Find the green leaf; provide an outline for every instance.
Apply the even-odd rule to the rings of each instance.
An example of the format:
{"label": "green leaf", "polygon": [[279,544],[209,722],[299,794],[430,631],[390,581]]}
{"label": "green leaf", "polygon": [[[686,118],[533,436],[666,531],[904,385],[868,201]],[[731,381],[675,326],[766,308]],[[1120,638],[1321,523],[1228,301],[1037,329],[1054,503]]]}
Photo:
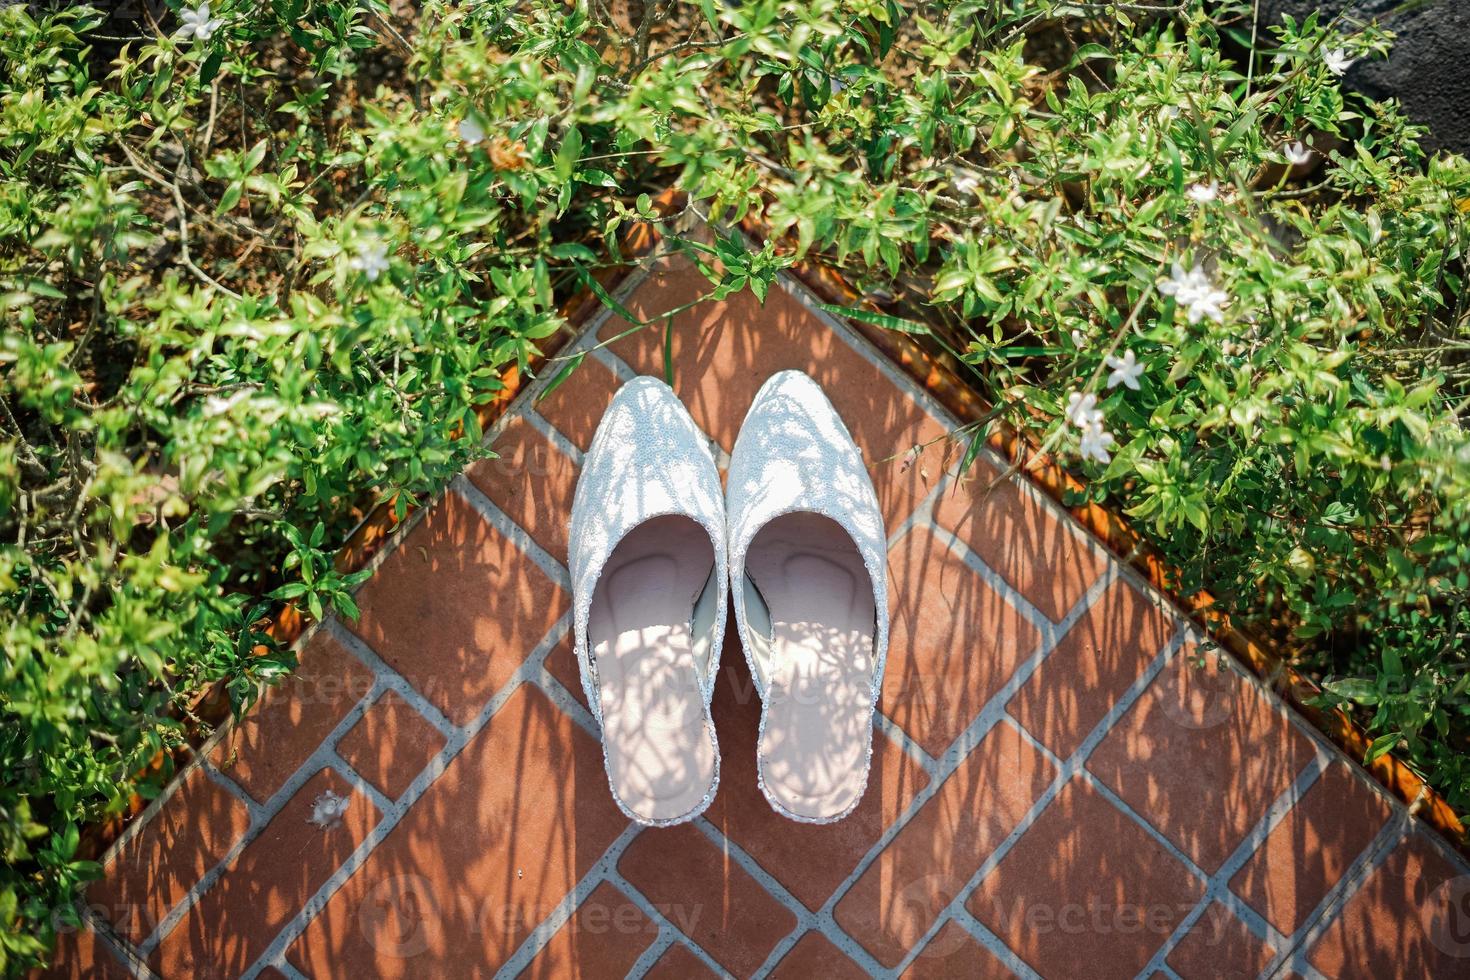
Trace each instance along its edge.
{"label": "green leaf", "polygon": [[1364,755],[1363,762],[1364,766],[1370,764],[1390,751],[1402,738],[1402,733],[1395,731],[1380,736],[1374,739]]}
{"label": "green leaf", "polygon": [[859,307],[845,307],[824,303],[818,305],[820,309],[830,313],[878,326],[886,329],[913,335],[926,335],[931,332],[928,326],[917,322]]}

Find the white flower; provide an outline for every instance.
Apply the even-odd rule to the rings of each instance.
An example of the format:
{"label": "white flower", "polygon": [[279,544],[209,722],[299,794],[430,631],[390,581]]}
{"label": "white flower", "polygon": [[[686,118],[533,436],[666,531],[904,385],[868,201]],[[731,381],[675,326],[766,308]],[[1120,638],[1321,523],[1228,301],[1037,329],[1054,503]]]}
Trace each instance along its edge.
{"label": "white flower", "polygon": [[1283,152],[1287,161],[1293,165],[1300,165],[1308,163],[1312,157],[1312,150],[1301,141],[1296,141],[1284,147]]}
{"label": "white flower", "polygon": [[1223,321],[1223,309],[1229,302],[1228,294],[1217,288],[1201,265],[1196,264],[1192,270],[1186,272],[1180,263],[1174,262],[1170,278],[1159,284],[1159,291],[1164,295],[1173,296],[1178,304],[1185,309],[1189,323],[1196,324],[1207,316],[1218,323]]}
{"label": "white flower", "polygon": [[1100,419],[1085,427],[1079,441],[1079,450],[1083,459],[1093,459],[1105,465],[1111,461],[1109,447],[1115,444],[1115,440],[1111,433],[1107,432]]}
{"label": "white flower", "polygon": [[375,281],[380,274],[388,270],[389,265],[386,246],[379,242],[375,241],[358,245],[356,254],[350,261],[350,268],[363,273],[369,281]]}
{"label": "white flower", "polygon": [[1073,329],[1071,332],[1071,339],[1075,347],[1080,350],[1086,345],[1086,335],[1079,329]]}
{"label": "white flower", "polygon": [[1077,427],[1084,429],[1095,423],[1100,424],[1103,418],[1103,413],[1097,407],[1097,396],[1093,393],[1083,394],[1074,390],[1069,395],[1066,416],[1068,422]]}
{"label": "white flower", "polygon": [[1121,383],[1126,387],[1133,390],[1139,390],[1140,386],[1138,380],[1145,370],[1144,365],[1138,362],[1133,351],[1127,350],[1122,358],[1109,355],[1105,359],[1105,363],[1111,370],[1107,380],[1107,386],[1110,390]]}
{"label": "white flower", "polygon": [[214,395],[206,399],[203,413],[206,418],[214,417],[228,413],[238,404],[250,398],[254,392],[247,388],[235,392],[227,396]]}
{"label": "white flower", "polygon": [[1329,71],[1336,76],[1343,76],[1356,60],[1350,57],[1343,48],[1336,48],[1327,52],[1324,56],[1324,62]]}
{"label": "white flower", "polygon": [[458,134],[461,140],[470,146],[485,140],[486,135],[485,131],[478,121],[472,116],[467,116],[458,123]]}
{"label": "white flower", "polygon": [[349,808],[349,798],[327,790],[315,798],[313,802],[309,822],[320,829],[328,829],[339,823]]}
{"label": "white flower", "polygon": [[201,42],[210,40],[214,32],[223,24],[222,18],[210,18],[210,6],[208,2],[203,2],[196,8],[182,8],[179,14],[180,26],[177,33],[182,38],[192,38]]}
{"label": "white flower", "polygon": [[1215,201],[1219,194],[1219,186],[1217,181],[1211,180],[1208,185],[1202,183],[1191,186],[1186,192],[1187,196],[1192,200],[1198,203],[1207,203]]}
{"label": "white flower", "polygon": [[952,187],[958,193],[967,197],[973,197],[977,196],[980,183],[980,175],[972,171],[964,170],[956,170],[952,178]]}
{"label": "white flower", "polygon": [[1176,106],[1165,106],[1160,109],[1159,114],[1161,121],[1170,122],[1178,118],[1180,114],[1180,109]]}

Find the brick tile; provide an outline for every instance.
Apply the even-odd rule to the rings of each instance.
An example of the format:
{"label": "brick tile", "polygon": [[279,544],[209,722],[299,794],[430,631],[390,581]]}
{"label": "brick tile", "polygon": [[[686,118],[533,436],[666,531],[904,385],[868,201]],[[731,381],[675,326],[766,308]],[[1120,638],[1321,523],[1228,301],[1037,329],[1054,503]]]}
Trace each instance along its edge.
{"label": "brick tile", "polygon": [[587,357],[561,385],[535,405],[537,412],[548,421],[565,437],[585,453],[589,449],[592,439],[606,409],[621,384],[612,371],[592,357]]}
{"label": "brick tile", "polygon": [[467,723],[506,682],[570,604],[566,593],[554,584],[503,535],[483,519],[465,499],[453,492],[446,494],[390,556],[356,596],[363,613],[354,629],[384,660],[405,676],[416,689],[457,724]]}
{"label": "brick tile", "polygon": [[702,978],[718,978],[718,974],[711,970],[693,953],[686,947],[676,942],[666,951],[645,975],[645,980],[702,980]]}
{"label": "brick tile", "polygon": [[1185,980],[1254,980],[1269,964],[1276,951],[1218,902],[1213,902],[1166,958],[1169,966]]}
{"label": "brick tile", "polygon": [[50,964],[47,968],[31,975],[36,980],[127,980],[133,976],[89,928],[82,926],[58,933]]}
{"label": "brick tile", "polygon": [[770,975],[775,980],[809,980],[814,977],[820,977],[824,980],[864,980],[867,976],[866,972],[821,933],[808,930],[777,964]]}
{"label": "brick tile", "polygon": [[567,562],[568,525],[578,472],[577,465],[522,416],[511,420],[491,445],[497,458],[478,460],[465,470],[467,478],[546,551],[563,564]]}
{"label": "brick tile", "polygon": [[1041,634],[928,530],[916,527],[890,551],[890,643],[881,703],[884,713],[898,724],[931,755],[940,756],[1012,675],[1017,664],[1036,649]]}
{"label": "brick tile", "polygon": [[1012,831],[1055,775],[1055,769],[1009,725],[999,725],[982,741],[888,846],[835,907],[836,921],[886,967],[896,966],[1001,841]]}
{"label": "brick tile", "polygon": [[867,791],[851,815],[836,823],[824,825],[802,824],[777,815],[757,787],[756,754],[760,704],[738,645],[732,619],[725,641],[723,660],[712,709],[721,747],[721,787],[705,817],[739,845],[811,910],[819,909],[883,833],[929,781],[922,769],[886,736],[874,731],[874,752]]}
{"label": "brick tile", "polygon": [[614,886],[604,881],[578,907],[569,921],[553,936],[520,976],[524,980],[619,977],[626,976],[641,954],[658,935],[658,927],[631,900]]}
{"label": "brick tile", "polygon": [[569,630],[565,637],[548,652],[544,662],[547,671],[584,707],[588,707],[584,689],[581,682],[580,669],[574,650],[574,634]]}
{"label": "brick tile", "polygon": [[1053,621],[1060,621],[1104,571],[1106,560],[1101,550],[1094,546],[1060,507],[1041,503],[1020,489],[1021,477],[1013,477],[990,488],[1001,471],[982,455],[955,486],[946,488],[935,504],[935,522],[956,534],[999,575]]}
{"label": "brick tile", "polygon": [[1173,658],[1089,758],[1087,767],[1209,874],[1221,866],[1280,794],[1286,791],[1315,754],[1311,741],[1278,713],[1263,694],[1219,659],[1219,655],[1186,648]]}
{"label": "brick tile", "polygon": [[266,690],[256,705],[218,745],[210,757],[214,764],[242,787],[258,802],[267,802],[320,745],[337,724],[366,694],[375,680],[370,669],[324,630],[318,630],[299,653],[299,668],[280,683]]}
{"label": "brick tile", "polygon": [[1422,831],[1416,831],[1398,846],[1350,899],[1312,948],[1308,962],[1329,977],[1463,977],[1470,973],[1470,876],[1438,852]]}
{"label": "brick tile", "polygon": [[1274,829],[1264,843],[1232,880],[1230,889],[1263,915],[1277,930],[1288,936],[1295,932],[1345,874],[1391,816],[1391,806],[1357,777],[1346,762],[1334,762]]}
{"label": "brick tile", "polygon": [[949,921],[928,943],[902,975],[902,980],[977,980],[981,978],[1008,978],[1013,976],[1012,972],[992,953],[954,921]]}
{"label": "brick tile", "polygon": [[178,788],[163,803],[159,811],[118,851],[115,859],[105,868],[103,878],[89,886],[86,901],[113,924],[120,936],[141,943],[208,870],[216,865],[249,828],[249,814],[243,803],[211,779],[201,767],[187,772]]}
{"label": "brick tile", "polygon": [[465,976],[493,973],[599,859],[628,822],[617,811],[609,793],[599,746],[532,685],[523,685],[438,777],[337,893],[288,952],[289,960],[307,975],[322,978]]}
{"label": "brick tile", "polygon": [[[892,528],[907,516],[943,473],[943,446],[935,445],[914,460],[908,453],[914,447],[943,437],[947,430],[871,363],[781,286],[773,286],[763,305],[747,290],[719,303],[704,303],[676,317],[673,338],[674,387],[698,425],[729,452],[756,390],[773,374],[786,369],[804,370],[823,387],[863,452],[888,526]],[[650,318],[708,292],[710,285],[689,262],[676,259],[652,276],[627,299],[628,310],[641,318]],[[612,349],[641,374],[663,375],[663,330],[646,328],[614,344]],[[599,333],[604,340],[627,328],[627,322],[615,317]]]}
{"label": "brick tile", "polygon": [[[162,976],[204,978],[237,976],[257,959],[282,927],[301,910],[326,879],[346,860],[377,823],[379,815],[369,800],[333,771],[323,770],[306,782],[162,942],[149,961]],[[347,810],[333,826],[320,827],[312,822],[314,803],[327,791],[349,799]]]}
{"label": "brick tile", "polygon": [[1144,830],[1082,780],[1073,779],[966,901],[967,909],[1043,976],[1134,977],[1200,899],[1205,887]]}
{"label": "brick tile", "polygon": [[691,823],[673,827],[644,829],[623,854],[617,867],[624,878],[647,898],[676,927],[736,976],[750,976],[765,960],[776,944],[796,927],[795,916]]}
{"label": "brick tile", "polygon": [[390,799],[397,799],[414,779],[443,747],[447,740],[420,712],[394,691],[388,690],[367,710],[357,724],[340,739],[336,747],[337,755]]}
{"label": "brick tile", "polygon": [[1009,703],[1008,712],[1057,756],[1068,759],[1169,640],[1178,623],[1121,579],[1115,580],[1061,640]]}

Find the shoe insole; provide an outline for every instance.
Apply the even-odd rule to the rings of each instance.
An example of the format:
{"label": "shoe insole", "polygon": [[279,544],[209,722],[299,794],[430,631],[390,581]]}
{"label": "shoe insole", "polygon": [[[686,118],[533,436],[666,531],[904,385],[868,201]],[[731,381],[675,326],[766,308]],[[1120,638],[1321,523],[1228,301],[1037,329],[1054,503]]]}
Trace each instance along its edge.
{"label": "shoe insole", "polygon": [[761,660],[767,686],[764,727],[758,747],[758,761],[767,792],[793,814],[811,819],[831,819],[853,806],[866,785],[868,752],[872,737],[875,603],[870,577],[853,540],[836,522],[818,515],[801,513],[781,516],[760,529],[748,549],[745,568],[768,607],[771,625],[769,655]]}
{"label": "shoe insole", "polygon": [[627,809],[646,821],[674,820],[695,810],[715,783],[716,763],[711,721],[699,684],[691,625],[692,609],[714,566],[714,552],[707,530],[685,516],[654,517],[631,531],[618,543],[603,569],[594,592],[588,620],[589,655],[595,665],[610,783],[614,793]]}

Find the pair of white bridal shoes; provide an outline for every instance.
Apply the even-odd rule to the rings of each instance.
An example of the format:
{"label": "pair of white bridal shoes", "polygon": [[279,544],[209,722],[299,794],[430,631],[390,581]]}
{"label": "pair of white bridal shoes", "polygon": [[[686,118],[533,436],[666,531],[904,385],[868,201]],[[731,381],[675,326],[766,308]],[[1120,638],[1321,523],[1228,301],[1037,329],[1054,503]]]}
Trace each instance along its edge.
{"label": "pair of white bridal shoes", "polygon": [[586,456],[572,509],[570,541],[575,647],[588,703],[601,728],[606,769],[613,796],[624,812],[643,825],[667,825],[692,820],[711,803],[719,782],[719,749],[710,710],[730,594],[742,647],[762,705],[757,766],[759,785],[774,810],[794,820],[824,824],[848,815],[864,793],[870,765],[873,715],[887,647],[886,534],[872,485],[851,435],[817,384],[801,372],[784,371],[762,385],[744,421],[731,457],[725,493],[708,444],[670,387],[646,376],[624,384],[608,407]]}

